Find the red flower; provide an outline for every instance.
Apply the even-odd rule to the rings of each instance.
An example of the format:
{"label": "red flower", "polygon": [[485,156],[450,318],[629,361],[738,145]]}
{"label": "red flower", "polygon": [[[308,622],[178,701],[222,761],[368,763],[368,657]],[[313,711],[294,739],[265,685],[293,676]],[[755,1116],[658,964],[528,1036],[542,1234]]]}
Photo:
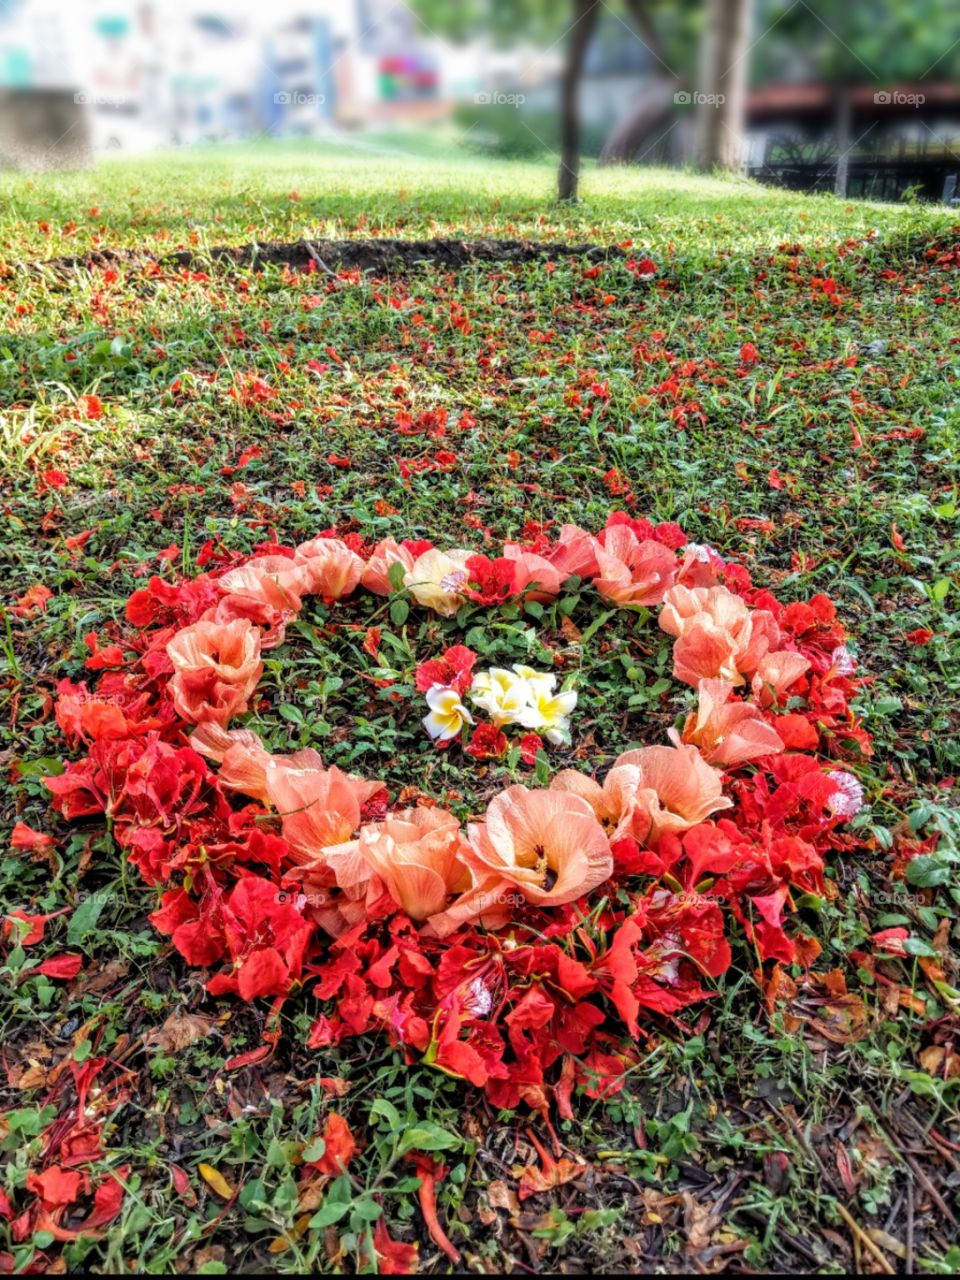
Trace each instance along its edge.
{"label": "red flower", "polygon": [[90,421],[100,420],[104,415],[104,410],[100,397],[92,393],[79,396],[77,404],[78,415]]}
{"label": "red flower", "polygon": [[521,736],[519,743],[521,755],[521,761],[526,765],[531,767],[536,764],[538,753],[544,749],[543,742],[539,735],[532,731]]}
{"label": "red flower", "polygon": [[379,1274],[411,1275],[416,1273],[418,1262],[418,1246],[394,1240],[390,1237],[385,1218],[381,1216],[373,1231],[373,1246],[376,1257],[377,1270]]}
{"label": "red flower", "polygon": [[484,723],[477,726],[471,737],[470,744],[466,747],[466,752],[478,759],[486,759],[499,758],[506,753],[508,746],[507,739],[503,732],[491,723]]}
{"label": "red flower", "polygon": [[932,640],[934,633],[930,630],[926,628],[917,628],[904,636],[906,641],[911,644],[917,646],[925,646]]}
{"label": "red flower", "polygon": [[435,683],[451,688],[461,695],[465,694],[471,683],[473,667],[476,661],[476,654],[465,645],[456,645],[446,650],[441,658],[427,660],[417,665],[415,681],[417,690],[425,694]]}
{"label": "red flower", "polygon": [[492,559],[482,555],[473,555],[466,562],[466,568],[470,576],[469,580],[461,589],[463,594],[478,603],[485,605],[502,603],[515,594],[516,562],[504,557]]}
{"label": "red flower", "polygon": [[338,1176],[344,1172],[359,1148],[346,1120],[336,1112],[331,1112],[327,1116],[322,1135],[325,1146],[324,1154],[317,1160],[308,1162],[309,1166],[324,1174]]}
{"label": "red flower", "polygon": [[45,853],[52,849],[57,842],[51,835],[34,830],[19,820],[14,826],[10,839],[13,850]]}
{"label": "red flower", "polygon": [[43,584],[35,584],[28,589],[12,608],[12,612],[19,617],[27,618],[38,612],[45,612],[47,602],[53,597],[53,592]]}
{"label": "red flower", "polygon": [[207,988],[213,996],[234,991],[248,1001],[260,996],[285,996],[301,973],[305,948],[313,927],[293,904],[289,895],[283,893],[270,881],[251,875],[243,875],[223,903],[224,932],[229,952],[234,962],[231,971],[213,976]]}

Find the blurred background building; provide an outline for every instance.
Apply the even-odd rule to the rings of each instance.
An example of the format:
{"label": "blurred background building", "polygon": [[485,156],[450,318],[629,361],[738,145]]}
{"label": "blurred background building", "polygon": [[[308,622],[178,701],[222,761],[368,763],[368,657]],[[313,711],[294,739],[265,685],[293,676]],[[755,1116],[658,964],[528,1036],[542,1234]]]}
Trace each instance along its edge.
{"label": "blurred background building", "polygon": [[[573,58],[581,151],[607,162],[724,163],[768,182],[891,199],[913,193],[932,200],[956,197],[960,165],[960,5],[951,0],[720,0],[492,0],[451,5],[445,0],[93,0],[4,0],[0,7],[0,163],[29,167],[87,164],[98,154],[261,138],[353,135],[361,129],[445,129],[474,151],[521,157],[558,152],[565,144],[561,89],[570,90]],[[704,121],[718,136],[703,155]],[[575,53],[584,20],[590,33]],[[738,24],[737,43],[722,40]]]}

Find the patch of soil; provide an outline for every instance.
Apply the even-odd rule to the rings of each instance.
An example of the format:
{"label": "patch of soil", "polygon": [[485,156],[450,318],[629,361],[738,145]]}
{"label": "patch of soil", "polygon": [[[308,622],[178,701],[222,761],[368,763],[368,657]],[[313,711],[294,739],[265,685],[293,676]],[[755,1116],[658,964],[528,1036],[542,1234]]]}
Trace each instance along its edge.
{"label": "patch of soil", "polygon": [[358,269],[376,274],[413,270],[424,265],[459,269],[473,262],[514,264],[553,259],[581,258],[591,262],[625,258],[622,248],[588,243],[574,244],[520,240],[487,239],[472,241],[436,238],[427,240],[331,240],[252,243],[248,245],[217,246],[203,250],[183,250],[161,256],[139,249],[93,250],[83,255],[65,256],[38,262],[13,264],[11,271],[53,270],[57,272],[157,262],[165,266],[195,266],[202,265],[255,266],[259,263],[304,268],[313,262],[319,270]]}

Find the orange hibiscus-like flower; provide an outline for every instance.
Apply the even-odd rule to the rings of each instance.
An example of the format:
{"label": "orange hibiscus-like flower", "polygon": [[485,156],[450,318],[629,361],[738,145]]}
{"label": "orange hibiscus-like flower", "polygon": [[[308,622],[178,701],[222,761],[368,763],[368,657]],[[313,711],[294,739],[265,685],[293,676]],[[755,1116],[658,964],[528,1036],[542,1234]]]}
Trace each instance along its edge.
{"label": "orange hibiscus-like flower", "polygon": [[242,617],[269,628],[262,637],[262,647],[271,648],[283,642],[286,621],[298,613],[302,604],[302,596],[307,589],[302,568],[291,558],[278,555],[259,556],[225,573],[216,583],[223,596],[216,608],[206,614],[206,619],[226,623]]}
{"label": "orange hibiscus-like flower", "polygon": [[482,823],[470,825],[466,860],[480,876],[491,875],[516,888],[528,901],[540,905],[560,906],[588,893],[610,877],[614,865],[608,839],[588,803],[579,796],[554,790],[529,790],[521,785],[512,785],[491,800]]}
{"label": "orange hibiscus-like flower", "polygon": [[514,573],[513,588],[514,592],[536,602],[545,603],[553,599],[558,595],[566,575],[544,557],[508,542],[504,548],[504,558],[514,563]]}
{"label": "orange hibiscus-like flower", "polygon": [[677,637],[674,647],[674,673],[677,678],[697,688],[701,679],[722,679],[734,685],[743,684],[743,677],[754,673],[764,655],[780,641],[779,629],[772,615],[767,611],[750,609],[742,599],[723,586],[689,588],[678,584],[667,593],[659,618],[660,628]]}
{"label": "orange hibiscus-like flower", "polygon": [[524,899],[537,905],[556,906],[572,901],[606,881],[614,870],[609,841],[588,803],[579,796],[558,790],[531,790],[515,784],[492,799],[482,823],[470,825],[461,856],[472,875],[473,883],[442,911],[429,917],[426,929],[444,938],[461,925],[478,921],[493,930],[507,924],[515,904]]}
{"label": "orange hibiscus-like flower", "polygon": [[595,552],[598,569],[594,584],[600,593],[620,606],[652,606],[662,602],[666,593],[673,585],[677,571],[677,561],[674,552],[662,544],[652,539],[639,539],[628,525],[609,525],[596,541]]}
{"label": "orange hibiscus-like flower", "polygon": [[688,716],[682,734],[683,741],[697,746],[709,764],[725,767],[735,766],[783,750],[784,745],[775,728],[765,721],[756,704],[740,701],[730,701],[734,686],[724,680],[704,679],[699,682],[699,705],[696,713]]}
{"label": "orange hibiscus-like flower", "polygon": [[451,894],[466,890],[471,885],[471,878],[463,859],[464,842],[459,823],[453,815],[444,810],[419,807],[392,813],[381,823],[364,827],[355,843],[357,855],[368,865],[369,872],[379,877],[391,897],[413,920],[422,921],[444,910]]}
{"label": "orange hibiscus-like flower", "polygon": [[212,721],[222,726],[232,717],[246,711],[249,698],[255,688],[263,669],[260,630],[245,619],[238,619],[231,622],[200,621],[179,631],[165,648],[175,669],[169,687],[177,713],[191,724]]}
{"label": "orange hibiscus-like flower", "polygon": [[283,838],[290,844],[295,861],[301,864],[323,858],[324,848],[348,841],[359,826],[363,804],[384,786],[381,781],[369,781],[344,773],[335,766],[324,770],[317,752],[307,751],[289,757],[271,756],[265,771],[265,789],[268,801],[280,814]]}
{"label": "orange hibiscus-like flower", "polygon": [[811,665],[808,659],[796,652],[787,650],[780,650],[768,653],[760,660],[753,676],[752,685],[754,696],[763,707],[768,707],[782,700],[783,696],[797,680],[804,675]]}
{"label": "orange hibiscus-like flower", "polygon": [[318,537],[297,546],[295,559],[303,573],[307,591],[321,596],[327,600],[337,600],[353,592],[360,581],[365,568],[365,562],[339,539]]}
{"label": "orange hibiscus-like flower", "polygon": [[240,792],[267,805],[272,804],[268,782],[270,776],[284,770],[305,771],[323,771],[323,762],[318,752],[309,747],[289,754],[271,754],[264,746],[258,734],[251,730],[243,729],[226,730],[217,725],[206,723],[199,726],[191,736],[190,743],[197,751],[220,764],[218,775],[220,783],[226,788]]}
{"label": "orange hibiscus-like flower", "polygon": [[642,840],[653,846],[664,833],[684,831],[704,821],[712,813],[732,806],[733,801],[723,795],[721,771],[708,765],[694,745],[652,746],[626,752],[617,759],[615,767],[634,765],[640,769],[641,785],[636,798],[648,822],[648,830]]}
{"label": "orange hibiscus-like flower", "polygon": [[413,568],[415,558],[411,551],[388,536],[376,545],[372,554],[366,563],[360,582],[364,588],[379,595],[390,595],[394,589],[389,576],[393,564],[400,564],[406,573]]}
{"label": "orange hibiscus-like flower", "polygon": [[638,799],[643,785],[642,773],[637,765],[625,764],[612,767],[608,772],[602,785],[594,779],[575,769],[562,770],[552,780],[550,789],[577,795],[588,803],[612,842],[631,836],[641,839],[648,833],[650,824],[647,812]]}
{"label": "orange hibiscus-like flower", "polygon": [[574,524],[565,524],[561,528],[557,543],[547,554],[547,559],[560,571],[564,578],[576,575],[582,578],[590,577],[597,572],[596,549],[596,540],[586,531]]}

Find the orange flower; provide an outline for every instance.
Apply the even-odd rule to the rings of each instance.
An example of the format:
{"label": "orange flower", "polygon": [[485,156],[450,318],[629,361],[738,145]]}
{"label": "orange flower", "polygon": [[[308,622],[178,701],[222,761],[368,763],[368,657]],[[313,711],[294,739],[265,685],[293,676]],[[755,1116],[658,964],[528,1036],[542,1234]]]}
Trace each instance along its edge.
{"label": "orange flower", "polygon": [[264,747],[258,734],[251,730],[241,729],[227,730],[217,724],[207,722],[198,726],[190,738],[190,745],[201,754],[221,764],[218,774],[221,784],[229,789],[238,791],[267,804],[266,769],[272,757]]}
{"label": "orange flower", "polygon": [[575,524],[566,524],[561,527],[559,539],[556,544],[549,552],[547,558],[560,571],[564,578],[575,575],[582,578],[589,577],[597,572],[596,549],[596,541],[590,534]]}
{"label": "orange flower", "polygon": [[722,586],[689,588],[678,584],[667,593],[659,619],[661,629],[677,637],[674,647],[674,676],[697,688],[701,679],[721,679],[733,685],[742,684],[744,675],[752,674],[767,651],[779,642],[779,629],[771,614],[763,610],[751,610],[743,600]]}
{"label": "orange flower", "polygon": [[787,691],[809,668],[811,664],[802,654],[788,650],[781,650],[765,654],[759,663],[753,677],[752,686],[755,697],[763,708],[771,706],[775,702],[779,702]]}
{"label": "orange flower", "polygon": [[363,828],[356,843],[358,854],[381,881],[392,898],[414,920],[421,921],[443,910],[451,893],[462,891],[470,886],[470,876],[462,859],[463,839],[457,818],[442,809],[414,808],[393,813],[382,823]]}
{"label": "orange flower", "polygon": [[296,549],[296,563],[302,568],[307,592],[320,595],[327,600],[337,600],[351,593],[358,585],[365,568],[364,561],[340,540],[320,537],[301,544]]}
{"label": "orange flower", "polygon": [[369,781],[344,773],[335,766],[324,770],[318,754],[310,750],[290,757],[272,756],[266,768],[266,792],[270,802],[280,815],[283,835],[291,847],[295,861],[301,864],[322,858],[323,849],[349,840],[359,826],[362,805],[384,786],[380,781]]}
{"label": "orange flower", "polygon": [[275,555],[257,557],[223,575],[216,583],[225,596],[213,610],[208,612],[206,620],[227,623],[239,618],[266,623],[270,629],[262,637],[262,647],[271,648],[283,642],[286,621],[299,612],[306,586],[302,569],[295,561],[287,557]]}
{"label": "orange flower", "polygon": [[561,770],[551,782],[551,789],[577,795],[588,803],[612,842],[630,836],[641,839],[647,834],[650,825],[646,810],[640,807],[638,796],[642,787],[642,773],[637,765],[625,764],[610,768],[602,785],[592,778],[574,769]]}
{"label": "orange flower", "polygon": [[641,770],[642,786],[636,797],[648,821],[648,830],[644,838],[647,844],[655,844],[664,833],[683,831],[704,821],[713,812],[731,807],[733,802],[722,794],[722,773],[706,763],[694,745],[652,746],[623,753],[615,763],[615,768],[633,764]]}
{"label": "orange flower", "polygon": [[402,565],[405,572],[412,569],[415,558],[409,550],[390,536],[379,542],[367,562],[361,578],[361,583],[365,589],[380,595],[390,595],[394,589],[389,579],[389,573],[392,566],[398,563]]}
{"label": "orange flower", "polygon": [[683,730],[682,741],[696,745],[708,763],[722,767],[738,765],[784,749],[784,745],[774,727],[766,722],[755,705],[748,702],[730,701],[734,686],[724,680],[704,679],[699,682],[699,703],[697,712],[688,716]]}
{"label": "orange flower", "polygon": [[264,668],[260,657],[261,639],[259,630],[244,618],[227,623],[201,621],[179,631],[167,645],[166,650],[175,670],[169,686],[176,712],[191,724],[211,720],[223,727],[232,716],[246,712],[249,699]]}
{"label": "orange flower", "polygon": [[677,584],[666,594],[659,618],[659,626],[669,634],[679,638],[689,624],[697,615],[706,614],[714,626],[735,636],[746,622],[750,611],[744,600],[722,586],[692,588]]}
{"label": "orange flower", "polygon": [[666,592],[672,587],[677,571],[676,555],[669,548],[651,539],[640,540],[628,525],[611,525],[606,528],[600,538],[596,540],[595,552],[599,575],[593,582],[599,593],[621,606],[651,606],[661,603]]}
{"label": "orange flower", "polygon": [[718,584],[720,569],[723,563],[718,554],[710,546],[690,543],[684,549],[684,554],[677,573],[677,584],[689,587],[709,588]]}
{"label": "orange flower", "polygon": [[322,758],[316,750],[307,748],[288,754],[273,754],[267,751],[258,734],[251,730],[243,729],[226,730],[217,725],[208,723],[198,726],[189,740],[197,751],[220,764],[218,776],[222,785],[268,805],[272,803],[268,778],[286,770],[323,772]]}
{"label": "orange flower", "polygon": [[[566,575],[543,557],[520,547],[515,544],[507,543],[504,548],[504,558],[515,563],[513,586],[515,593],[524,595],[527,599],[543,603],[550,601],[558,595]],[[532,584],[536,584],[535,589],[527,590]]]}
{"label": "orange flower", "polygon": [[513,785],[496,796],[488,807],[484,822],[469,826],[469,845],[464,856],[479,877],[492,876],[515,888],[531,903],[556,906],[571,902],[606,881],[614,868],[608,839],[588,803],[579,796],[556,790],[529,790],[521,785]]}

